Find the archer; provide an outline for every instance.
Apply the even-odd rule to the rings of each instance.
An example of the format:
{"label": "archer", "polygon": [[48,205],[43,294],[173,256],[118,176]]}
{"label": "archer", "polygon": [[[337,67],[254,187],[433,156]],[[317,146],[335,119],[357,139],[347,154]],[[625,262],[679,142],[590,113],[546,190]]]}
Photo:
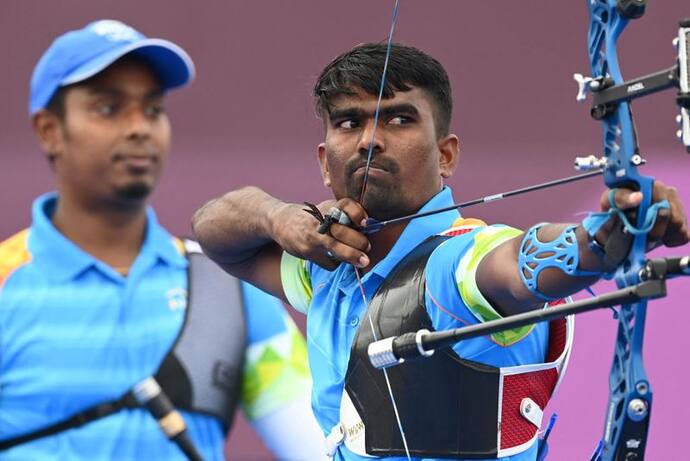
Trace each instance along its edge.
{"label": "archer", "polygon": [[[312,405],[335,459],[354,460],[366,455],[456,459],[470,458],[525,460],[537,458],[537,436],[544,410],[570,352],[572,325],[563,320],[523,327],[465,341],[427,360],[407,363],[384,374],[373,368],[366,357],[367,345],[373,340],[423,328],[443,330],[487,321],[545,307],[592,284],[622,263],[628,251],[607,252],[611,242],[626,242],[616,213],[598,225],[539,223],[526,231],[464,218],[455,210],[393,224],[367,235],[366,219],[384,220],[452,205],[452,192],[444,183],[458,165],[459,138],[449,132],[452,109],[451,89],[445,70],[437,60],[414,48],[393,44],[380,108],[377,99],[381,71],[388,56],[385,44],[364,44],[344,53],[326,66],[315,85],[316,106],[325,127],[325,140],[316,148],[324,184],[332,190],[335,200],[320,205],[332,222],[318,233],[319,224],[297,204],[285,203],[252,186],[233,191],[204,205],[196,214],[192,225],[206,253],[227,271],[279,297],[307,315],[309,356],[314,382]],[[690,240],[687,219],[675,190],[657,181],[652,194],[657,216],[648,238],[649,247],[682,245]],[[641,193],[619,188],[612,194],[602,194],[601,210],[634,210],[643,199]]]}

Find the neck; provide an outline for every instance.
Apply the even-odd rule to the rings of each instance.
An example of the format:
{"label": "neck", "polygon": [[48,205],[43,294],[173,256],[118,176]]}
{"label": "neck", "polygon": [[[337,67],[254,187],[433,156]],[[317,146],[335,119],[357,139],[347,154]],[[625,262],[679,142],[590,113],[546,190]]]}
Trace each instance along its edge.
{"label": "neck", "polygon": [[144,200],[138,206],[124,207],[109,206],[105,204],[86,204],[61,193],[54,213],[52,217],[52,222],[61,233],[85,251],[113,267],[121,269],[130,267],[136,258],[143,243],[146,230],[146,212]]}

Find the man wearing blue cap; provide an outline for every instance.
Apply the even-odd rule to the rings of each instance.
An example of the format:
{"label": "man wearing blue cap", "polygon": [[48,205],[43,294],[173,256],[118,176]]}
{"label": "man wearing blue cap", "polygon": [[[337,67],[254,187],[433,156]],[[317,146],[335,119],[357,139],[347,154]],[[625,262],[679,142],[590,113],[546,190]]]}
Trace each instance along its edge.
{"label": "man wearing blue cap", "polygon": [[56,177],[57,192],[38,197],[32,208],[32,226],[0,244],[0,458],[4,460],[72,459],[106,460],[149,459],[223,459],[224,439],[238,401],[253,425],[279,459],[320,459],[322,438],[309,408],[310,381],[303,338],[277,300],[225,274],[203,256],[195,242],[179,240],[164,231],[147,201],[159,178],[170,147],[171,128],[162,104],[167,91],[188,84],[194,77],[194,65],[185,51],[169,41],[148,38],[119,21],[101,20],[58,37],[38,62],[32,77],[29,108],[33,126]]}

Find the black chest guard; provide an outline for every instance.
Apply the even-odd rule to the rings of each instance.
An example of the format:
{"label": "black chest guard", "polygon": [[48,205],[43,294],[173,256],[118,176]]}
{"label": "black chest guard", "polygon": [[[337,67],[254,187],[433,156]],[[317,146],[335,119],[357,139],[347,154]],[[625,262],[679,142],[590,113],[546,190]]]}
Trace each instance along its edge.
{"label": "black chest guard", "polygon": [[[444,458],[495,458],[497,454],[499,375],[498,368],[460,358],[452,349],[446,348],[425,359],[404,363],[387,370],[410,451],[413,456]],[[368,345],[375,340],[368,321],[360,324],[354,340],[345,381],[345,389],[364,424],[366,452],[371,455],[384,456],[405,456],[405,452],[383,373],[370,364],[367,352]],[[409,254],[394,268],[373,297],[367,315],[371,316],[378,340],[425,328],[432,331],[431,321],[425,309],[425,285],[424,270],[428,259],[435,248],[449,237],[436,236],[428,239]]]}

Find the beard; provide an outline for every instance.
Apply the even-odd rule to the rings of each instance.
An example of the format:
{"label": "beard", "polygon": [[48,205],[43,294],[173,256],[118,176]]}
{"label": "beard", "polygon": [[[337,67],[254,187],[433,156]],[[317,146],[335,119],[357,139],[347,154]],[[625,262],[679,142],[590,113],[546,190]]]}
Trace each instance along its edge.
{"label": "beard", "polygon": [[[381,186],[370,180],[368,183],[362,202],[363,207],[371,217],[380,221],[387,220],[406,215],[414,212],[404,198],[402,194],[402,187],[398,184]],[[358,201],[361,189],[358,189],[353,197]]]}
{"label": "beard", "polygon": [[[370,217],[380,220],[386,220],[412,213],[417,210],[410,206],[403,193],[403,185],[396,180],[399,167],[394,161],[383,158],[378,158],[371,164],[388,172],[390,177],[382,178],[369,176],[367,182],[365,193],[361,204]],[[359,202],[362,189],[363,175],[355,175],[355,171],[361,167],[361,159],[354,159],[345,166],[346,196]]]}
{"label": "beard", "polygon": [[116,189],[116,193],[118,198],[128,201],[132,201],[134,200],[139,201],[144,199],[148,197],[151,193],[153,189],[153,186],[143,181],[135,181],[137,182],[132,182]]}

